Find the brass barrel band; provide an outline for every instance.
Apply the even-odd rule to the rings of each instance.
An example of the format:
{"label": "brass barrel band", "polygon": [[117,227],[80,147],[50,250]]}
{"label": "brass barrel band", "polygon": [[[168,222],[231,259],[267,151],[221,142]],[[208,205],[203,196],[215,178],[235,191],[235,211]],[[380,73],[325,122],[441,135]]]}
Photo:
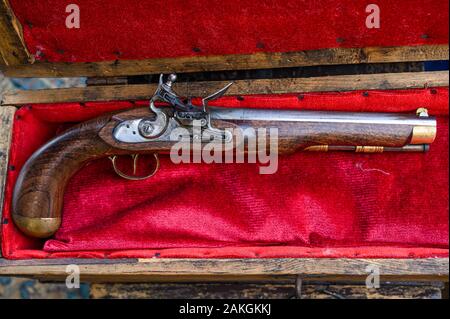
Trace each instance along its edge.
{"label": "brass barrel band", "polygon": [[384,147],[382,146],[356,146],[355,152],[370,153],[380,153],[384,151]]}
{"label": "brass barrel band", "polygon": [[414,126],[413,129],[410,144],[431,144],[434,140],[436,136],[436,126]]}

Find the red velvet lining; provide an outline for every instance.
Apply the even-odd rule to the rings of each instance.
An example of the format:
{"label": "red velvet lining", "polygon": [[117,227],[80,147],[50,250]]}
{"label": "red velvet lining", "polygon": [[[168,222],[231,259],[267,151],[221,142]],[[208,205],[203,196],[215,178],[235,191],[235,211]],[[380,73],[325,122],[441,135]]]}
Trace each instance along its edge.
{"label": "red velvet lining", "polygon": [[[345,1],[323,0],[319,1],[293,0],[276,1],[232,0],[142,0],[138,1],[118,0],[99,1],[81,0],[46,0],[34,1],[10,0],[13,9],[23,27],[26,44],[38,60],[76,62],[204,55],[250,53],[259,51],[268,52],[280,52],[340,47],[392,46],[448,43],[448,1],[420,0],[359,0]],[[73,3],[79,4],[81,29],[69,29],[65,27],[66,6]],[[368,29],[365,24],[367,14],[365,10],[370,3],[375,3],[380,7],[381,29]]]}
{"label": "red velvet lining", "polygon": [[369,111],[412,112],[419,107],[427,107],[432,115],[438,114],[438,135],[428,154],[408,154],[300,153],[280,158],[279,171],[274,175],[259,175],[256,164],[172,164],[168,158],[162,158],[160,172],[152,179],[141,182],[126,181],[116,176],[106,159],[93,162],[77,173],[70,182],[66,191],[62,227],[53,240],[41,241],[28,239],[16,230],[10,218],[12,188],[20,168],[32,152],[68,124],[85,120],[107,111],[132,107],[130,102],[104,102],[80,104],[44,104],[18,109],[14,123],[10,163],[6,187],[2,229],[2,253],[10,259],[73,257],[99,258],[150,257],[309,257],[448,257],[448,88],[396,91],[369,91],[368,96],[359,92],[303,94],[302,99],[295,95],[273,96],[248,96],[241,101],[233,97],[222,98],[216,105],[259,107]]}

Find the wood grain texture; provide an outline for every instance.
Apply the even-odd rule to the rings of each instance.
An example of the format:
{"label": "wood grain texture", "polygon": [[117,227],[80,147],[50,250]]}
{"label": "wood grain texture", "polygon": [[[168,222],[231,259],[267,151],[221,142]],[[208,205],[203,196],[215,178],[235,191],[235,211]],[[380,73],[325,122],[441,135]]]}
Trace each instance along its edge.
{"label": "wood grain texture", "polygon": [[325,282],[311,283],[304,283],[299,287],[293,279],[292,281],[285,283],[169,283],[162,284],[156,283],[126,284],[109,284],[93,283],[90,288],[90,297],[94,299],[207,299],[314,299],[441,299],[443,284],[439,283],[382,283],[378,289],[369,289],[362,285],[347,283],[329,283]]}
{"label": "wood grain texture", "polygon": [[[449,71],[437,71],[435,72],[418,72],[346,75],[322,77],[246,80],[237,80],[226,93],[226,95],[275,94],[310,92],[335,91],[370,90],[380,89],[385,90],[449,86]],[[142,100],[149,99],[157,89],[157,84],[139,84],[135,85],[119,85],[93,86],[81,88],[52,89],[42,90],[9,92],[5,94],[0,104],[4,105],[19,105],[35,103],[78,102],[97,101]],[[193,97],[206,96],[222,88],[230,82],[223,81],[208,81],[206,82],[175,83],[174,88],[179,95]]]}
{"label": "wood grain texture", "polygon": [[107,115],[76,125],[43,146],[32,155],[23,166],[16,182],[12,202],[12,216],[15,223],[23,232],[30,236],[42,238],[49,237],[59,228],[65,188],[72,175],[86,163],[101,157],[105,157],[113,153],[111,147],[98,137],[98,133],[103,126],[110,121],[111,115]]}
{"label": "wood grain texture", "polygon": [[381,283],[380,288],[374,289],[368,289],[363,285],[352,285],[350,284],[344,285],[328,283],[320,283],[316,284],[309,284],[302,286],[301,293],[298,297],[300,299],[442,299],[442,284],[439,283],[435,284],[429,283],[422,285],[415,283],[404,284],[398,283]]}
{"label": "wood grain texture", "polygon": [[295,284],[291,283],[266,283],[262,284],[254,283],[167,283],[113,284],[105,284],[97,283],[91,285],[90,296],[93,299],[225,299],[292,299],[296,297]]}
{"label": "wood grain texture", "polygon": [[42,282],[25,278],[7,277],[0,277],[0,299],[85,299],[215,299],[377,299],[381,298],[386,299],[438,299],[445,298],[443,290],[444,284],[440,282],[406,282],[398,283],[382,282],[379,289],[367,289],[365,285],[352,282],[315,282],[296,280],[295,278],[285,281],[274,282],[204,283],[106,283],[81,284],[80,289],[71,289],[66,287],[65,283]]}
{"label": "wood grain texture", "polygon": [[146,282],[239,281],[268,281],[291,280],[299,274],[303,279],[316,280],[339,280],[350,279],[364,282],[367,275],[366,266],[375,264],[380,267],[381,280],[412,281],[448,281],[449,262],[447,258],[407,259],[384,259],[310,258],[278,259],[265,258],[254,259],[167,259],[151,258],[153,259],[98,259],[78,259],[12,260],[0,259],[0,276],[20,276],[42,278],[49,280],[66,280],[66,265],[75,264],[80,267],[82,281],[103,282]]}
{"label": "wood grain texture", "polygon": [[367,63],[401,62],[427,61],[440,60],[449,60],[449,47],[447,43],[443,45],[431,45],[417,46],[395,47],[377,47],[367,48],[363,50],[367,57]]}
{"label": "wood grain texture", "polygon": [[[16,110],[14,107],[0,107],[0,222],[2,219],[2,215],[4,199],[4,192],[7,174],[8,169],[9,149],[10,149],[11,137],[14,114]],[[1,243],[1,233],[0,235],[0,245]],[[1,249],[0,251],[0,258],[1,256]]]}
{"label": "wood grain texture", "polygon": [[29,63],[32,58],[27,49],[23,39],[22,28],[19,22],[12,11],[7,0],[0,0],[0,60],[5,67],[11,67],[16,65]]}
{"label": "wood grain texture", "polygon": [[32,66],[25,64],[12,67],[1,68],[8,77],[72,77],[85,76],[89,77],[100,76],[106,77],[153,74],[175,72],[181,73],[190,72],[255,69],[326,65],[349,64],[415,61],[447,60],[449,56],[448,44],[443,45],[434,45],[391,47],[345,48],[338,48],[291,52],[276,53],[262,52],[250,54],[183,57],[140,60],[123,60],[87,63],[49,63],[37,62]]}
{"label": "wood grain texture", "polygon": [[356,146],[361,145],[402,147],[409,143],[414,126],[404,125],[361,124],[347,123],[322,123],[304,122],[300,123],[296,122],[258,121],[229,121],[244,130],[253,128],[254,129],[263,128],[267,130],[274,127],[278,128],[278,138],[277,142],[278,152],[281,155],[294,153],[303,150],[309,146],[322,145]]}

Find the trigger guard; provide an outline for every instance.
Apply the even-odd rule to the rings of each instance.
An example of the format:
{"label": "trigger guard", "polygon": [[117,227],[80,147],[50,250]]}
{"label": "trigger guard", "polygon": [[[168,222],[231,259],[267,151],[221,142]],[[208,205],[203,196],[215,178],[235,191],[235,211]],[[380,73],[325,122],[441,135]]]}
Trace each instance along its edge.
{"label": "trigger guard", "polygon": [[[157,153],[153,153],[156,163],[155,169],[150,174],[143,176],[132,176],[124,173],[119,169],[117,168],[116,163],[117,155],[111,156],[108,158],[112,161],[113,168],[116,174],[121,177],[128,180],[139,181],[147,179],[155,175],[159,169],[160,165],[160,163],[159,158]],[[133,171],[135,171],[137,158],[138,158],[139,154],[134,154],[133,156],[132,154],[133,160]]]}

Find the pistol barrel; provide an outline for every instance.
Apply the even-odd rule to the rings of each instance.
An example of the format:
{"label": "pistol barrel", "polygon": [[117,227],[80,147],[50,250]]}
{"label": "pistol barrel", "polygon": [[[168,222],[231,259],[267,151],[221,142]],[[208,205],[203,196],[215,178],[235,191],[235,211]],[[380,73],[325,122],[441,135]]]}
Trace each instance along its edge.
{"label": "pistol barrel", "polygon": [[288,153],[299,150],[314,151],[350,151],[368,153],[373,153],[389,151],[396,152],[424,152],[428,150],[430,144],[434,141],[436,134],[436,118],[428,116],[425,109],[418,110],[417,114],[393,113],[360,113],[290,110],[244,109],[214,108],[211,112],[211,120],[231,122],[242,129],[251,128],[277,128],[280,145],[280,153]]}

